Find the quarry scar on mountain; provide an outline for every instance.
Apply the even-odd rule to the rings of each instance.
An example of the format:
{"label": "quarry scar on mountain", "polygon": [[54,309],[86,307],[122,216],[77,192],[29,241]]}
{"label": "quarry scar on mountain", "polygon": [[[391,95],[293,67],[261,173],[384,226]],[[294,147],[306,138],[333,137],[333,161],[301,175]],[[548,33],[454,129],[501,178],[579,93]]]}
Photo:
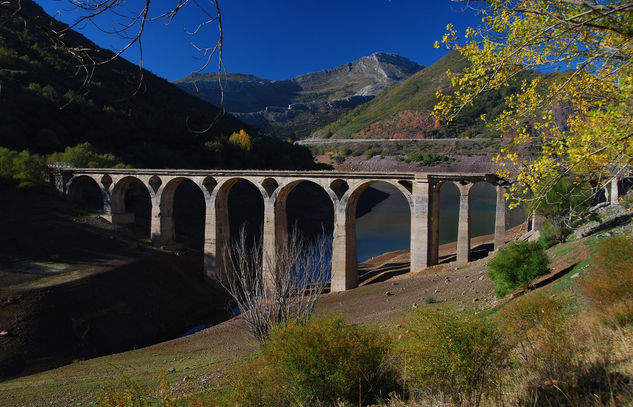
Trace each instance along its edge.
{"label": "quarry scar on mountain", "polygon": [[173,215],[174,193],[179,184],[186,179],[195,183],[203,193],[206,205],[204,241],[204,273],[209,282],[217,281],[223,268],[222,260],[226,245],[230,243],[228,195],[231,188],[240,180],[247,180],[261,192],[264,201],[263,254],[273,259],[277,250],[288,239],[288,224],[286,210],[286,200],[292,189],[302,182],[309,181],[321,187],[331,199],[334,207],[334,219],[331,291],[343,291],[358,286],[356,227],[356,206],[362,191],[374,182],[386,182],[396,187],[407,199],[411,215],[411,271],[417,271],[438,263],[439,235],[439,190],[442,184],[450,182],[457,186],[460,192],[457,263],[469,262],[470,246],[469,220],[470,190],[478,181],[493,184],[497,191],[494,246],[496,250],[505,244],[505,190],[508,182],[494,174],[456,173],[355,173],[331,171],[181,170],[135,169],[74,169],[57,168],[50,171],[50,185],[70,198],[81,197],[85,180],[98,186],[103,198],[103,217],[114,223],[132,223],[135,215],[125,212],[125,192],[132,181],[139,181],[147,188],[151,201],[151,240],[158,245],[168,245],[175,238],[175,225]]}

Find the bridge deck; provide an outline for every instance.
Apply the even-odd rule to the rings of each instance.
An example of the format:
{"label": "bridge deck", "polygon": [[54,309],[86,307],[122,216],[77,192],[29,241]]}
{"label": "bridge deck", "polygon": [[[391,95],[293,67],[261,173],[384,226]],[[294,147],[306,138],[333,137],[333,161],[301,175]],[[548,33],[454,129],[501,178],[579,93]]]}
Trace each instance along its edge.
{"label": "bridge deck", "polygon": [[478,180],[496,178],[496,174],[488,173],[462,173],[440,172],[361,172],[324,170],[314,171],[288,170],[236,170],[206,169],[130,169],[108,168],[65,168],[60,170],[68,173],[91,174],[132,175],[153,175],[176,176],[232,176],[255,177],[281,177],[304,178],[330,178],[353,179],[389,179],[412,180],[419,178],[436,178],[444,180]]}

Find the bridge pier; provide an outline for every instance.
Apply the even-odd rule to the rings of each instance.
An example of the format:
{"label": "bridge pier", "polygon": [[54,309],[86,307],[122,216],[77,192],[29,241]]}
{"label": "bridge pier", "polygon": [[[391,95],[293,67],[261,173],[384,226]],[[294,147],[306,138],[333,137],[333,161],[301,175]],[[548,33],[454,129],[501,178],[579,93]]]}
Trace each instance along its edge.
{"label": "bridge pier", "polygon": [[162,232],[160,202],[155,198],[151,200],[150,237],[152,244],[156,245],[160,245],[163,240]]}
{"label": "bridge pier", "polygon": [[433,186],[431,192],[430,218],[431,224],[431,232],[428,243],[430,252],[429,262],[428,266],[439,264],[439,246],[440,212],[440,188],[443,183],[438,183]]}
{"label": "bridge pier", "polygon": [[498,185],[495,187],[497,195],[496,200],[495,223],[494,246],[494,250],[497,251],[505,246],[506,233],[505,208],[506,208],[505,201],[505,187]]}
{"label": "bridge pier", "polygon": [[215,196],[209,196],[208,193],[205,197],[205,222],[204,227],[203,258],[204,277],[209,282],[214,282],[219,280],[218,265],[220,262],[216,247],[216,219]]}
{"label": "bridge pier", "polygon": [[345,202],[338,202],[335,208],[334,215],[334,225],[332,247],[331,289],[332,292],[344,291],[358,286],[357,256],[356,235],[355,202],[345,204]]}
{"label": "bridge pier", "polygon": [[455,185],[459,188],[460,195],[458,229],[456,262],[459,264],[464,264],[469,261],[470,253],[470,213],[469,209],[470,203],[470,190],[474,184],[468,183],[455,182]]}
{"label": "bridge pier", "polygon": [[273,280],[273,275],[276,271],[277,250],[287,243],[287,238],[283,239],[284,234],[281,229],[286,229],[285,212],[285,202],[278,202],[283,206],[283,210],[276,210],[276,200],[274,196],[264,198],[264,217],[262,235],[262,274],[265,286],[268,288]]}
{"label": "bridge pier", "polygon": [[[207,265],[209,268],[208,273],[208,277],[220,281],[224,279],[225,268],[225,264],[228,260],[230,245],[230,227],[228,205],[228,196],[230,187],[236,182],[233,181],[224,183],[216,188],[212,196],[216,204],[206,208],[208,212],[209,208],[213,208],[213,213],[206,216],[215,216],[207,230],[205,226],[205,245],[207,245],[209,252],[205,254],[205,258],[207,257],[211,260]],[[215,264],[215,270],[211,270],[212,264]]]}
{"label": "bridge pier", "polygon": [[433,257],[431,244],[433,232],[432,221],[429,210],[432,206],[433,190],[429,177],[424,175],[420,176],[416,175],[412,188],[412,199],[413,203],[410,207],[411,212],[410,264],[410,269],[412,272],[421,270],[430,266]]}

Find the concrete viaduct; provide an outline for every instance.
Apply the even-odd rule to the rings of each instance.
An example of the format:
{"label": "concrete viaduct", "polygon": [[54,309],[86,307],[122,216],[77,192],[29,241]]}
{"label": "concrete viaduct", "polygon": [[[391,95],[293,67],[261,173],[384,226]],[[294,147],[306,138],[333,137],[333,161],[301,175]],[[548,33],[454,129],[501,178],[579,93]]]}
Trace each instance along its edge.
{"label": "concrete viaduct", "polygon": [[71,197],[81,192],[78,180],[87,177],[97,183],[103,198],[104,218],[116,224],[134,222],[134,214],[125,212],[125,193],[131,182],[138,180],[147,188],[151,201],[151,240],[158,245],[168,244],[175,239],[175,226],[173,217],[174,193],[182,180],[189,179],[199,187],[203,194],[206,206],[204,232],[204,271],[206,278],[212,281],[217,279],[222,268],[221,259],[230,241],[228,197],[230,189],[241,179],[253,184],[261,193],[264,203],[263,248],[265,258],[274,258],[276,248],[286,243],[288,230],[286,208],[286,200],[293,188],[302,182],[309,181],[321,187],[332,200],[334,211],[334,220],[331,285],[331,291],[343,291],[358,286],[356,234],[356,205],[363,190],[373,183],[381,181],[391,184],[401,191],[408,201],[411,216],[410,259],[411,271],[417,271],[438,263],[439,237],[439,190],[443,183],[454,183],[460,191],[457,249],[457,263],[465,263],[469,261],[470,243],[469,219],[470,191],[475,182],[491,183],[497,190],[494,242],[495,251],[505,244],[505,197],[506,181],[493,174],[417,173],[377,173],[321,171],[196,170],[115,169],[61,168],[51,171],[51,183],[60,192]]}

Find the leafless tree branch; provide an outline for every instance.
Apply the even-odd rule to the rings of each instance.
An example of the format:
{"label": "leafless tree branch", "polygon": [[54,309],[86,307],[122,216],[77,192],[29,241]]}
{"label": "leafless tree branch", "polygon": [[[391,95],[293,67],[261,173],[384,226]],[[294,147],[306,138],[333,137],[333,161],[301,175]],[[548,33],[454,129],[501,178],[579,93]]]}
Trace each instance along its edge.
{"label": "leafless tree branch", "polygon": [[[9,12],[11,17],[22,21],[26,25],[43,32],[56,48],[64,50],[76,64],[76,74],[84,76],[80,91],[89,86],[96,67],[107,64],[118,58],[126,51],[136,46],[138,50],[139,69],[138,84],[133,94],[140,90],[143,79],[143,43],[142,39],[148,25],[152,23],[162,22],[166,25],[172,24],[176,16],[187,6],[195,7],[200,20],[195,30],[191,31],[184,30],[190,43],[194,45],[193,38],[204,37],[201,43],[214,44],[210,46],[194,46],[195,50],[202,55],[204,62],[200,68],[193,73],[202,71],[211,63],[214,57],[218,56],[218,78],[223,96],[223,85],[221,75],[224,68],[222,57],[223,31],[219,0],[174,0],[174,4],[166,8],[160,2],[145,0],[138,6],[122,0],[64,0],[60,3],[69,6],[64,11],[74,16],[74,20],[68,25],[59,23],[55,20],[45,21],[39,17],[34,17],[24,12],[21,0],[0,0],[0,8]],[[90,24],[100,31],[124,39],[123,45],[111,55],[105,58],[97,54],[97,50],[82,44],[70,44],[67,33],[86,24]],[[208,34],[202,29],[212,24],[217,24],[219,34]],[[222,96],[221,111],[208,128],[196,132],[206,132],[224,113],[224,100]],[[58,11],[57,16],[62,14]]]}
{"label": "leafless tree branch", "polygon": [[244,227],[242,227],[238,238],[225,253],[225,269],[221,278],[221,283],[233,299],[253,335],[261,342],[267,339],[271,328],[275,325],[293,320],[306,321],[310,318],[316,303],[330,277],[329,253],[331,249],[331,239],[321,237],[310,243],[302,237],[295,226],[291,232],[286,246],[278,248],[274,258],[262,253],[262,243],[261,239],[249,245]]}

